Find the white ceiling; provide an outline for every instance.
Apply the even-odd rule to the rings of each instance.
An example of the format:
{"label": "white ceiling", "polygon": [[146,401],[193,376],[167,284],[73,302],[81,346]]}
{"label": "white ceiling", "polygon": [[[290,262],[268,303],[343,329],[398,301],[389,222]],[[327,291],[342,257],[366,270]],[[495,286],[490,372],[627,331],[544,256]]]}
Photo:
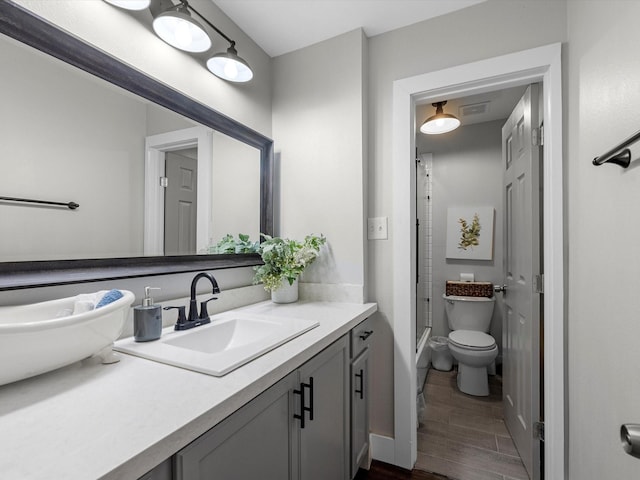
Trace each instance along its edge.
{"label": "white ceiling", "polygon": [[[369,37],[468,7],[487,0],[211,0],[271,57],[287,53],[359,28]],[[456,99],[449,99],[444,112],[455,114],[466,125],[507,118],[524,91],[524,86],[511,89]],[[428,117],[436,113],[430,102],[416,107],[416,120],[419,125]],[[463,106],[485,104],[484,112],[464,115]]]}
{"label": "white ceiling", "polygon": [[[443,107],[444,113],[453,114],[459,118],[462,126],[509,118],[508,117],[513,109],[526,90],[527,86],[525,85],[486,93],[451,99],[447,99],[447,104]],[[429,117],[435,114],[435,108],[429,103],[420,104],[416,106],[416,123],[419,126]],[[474,112],[479,110],[485,110],[478,113]]]}
{"label": "white ceiling", "polygon": [[212,0],[228,16],[271,57],[278,56],[362,27],[365,33],[369,37],[419,22],[479,3],[486,0]]}

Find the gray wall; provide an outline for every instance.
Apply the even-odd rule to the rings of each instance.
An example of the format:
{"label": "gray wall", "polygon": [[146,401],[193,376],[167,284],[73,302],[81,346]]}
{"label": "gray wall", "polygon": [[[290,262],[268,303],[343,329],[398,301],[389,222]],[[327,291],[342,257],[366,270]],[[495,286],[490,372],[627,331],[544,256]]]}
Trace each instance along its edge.
{"label": "gray wall", "polygon": [[[433,295],[432,299],[433,319],[433,335],[448,335],[449,331],[442,296],[445,291],[445,280],[459,280],[460,273],[474,273],[476,281],[488,281],[495,284],[500,283],[503,276],[503,229],[501,139],[501,130],[504,120],[465,126],[447,134],[431,136],[418,133],[417,144],[419,153],[433,153],[432,198],[433,226],[432,230],[433,246]],[[463,207],[467,206],[493,206],[495,210],[493,238],[493,260],[470,260],[446,259],[447,207]],[[500,304],[501,298],[498,294],[490,332],[501,348],[502,340],[502,318]]]}
{"label": "gray wall", "polygon": [[274,58],[273,127],[276,153],[280,171],[280,232],[282,236],[301,239],[309,233],[324,234],[328,240],[327,254],[319,258],[302,277],[303,281],[333,285],[337,289],[349,292],[347,299],[362,303],[364,296],[365,245],[363,240],[365,211],[363,166],[365,147],[364,112],[366,39],[360,29],[350,32],[306,48]]}
{"label": "gray wall", "polygon": [[638,331],[640,255],[637,246],[640,230],[638,215],[640,196],[639,144],[632,146],[632,166],[624,171],[615,165],[593,166],[590,161],[640,129],[640,61],[637,29],[640,16],[640,1],[612,1],[568,2],[568,76],[565,81],[567,106],[565,138],[568,153],[566,166],[567,180],[569,276],[568,346],[569,477],[573,480],[604,478],[632,478],[637,475],[638,460],[623,453],[618,439],[620,424],[639,421],[638,401],[640,397]]}

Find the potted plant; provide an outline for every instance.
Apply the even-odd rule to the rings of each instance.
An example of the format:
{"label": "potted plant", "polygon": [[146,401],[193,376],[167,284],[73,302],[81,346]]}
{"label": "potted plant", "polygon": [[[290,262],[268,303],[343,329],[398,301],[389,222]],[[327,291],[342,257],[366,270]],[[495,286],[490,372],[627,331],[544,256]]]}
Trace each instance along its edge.
{"label": "potted plant", "polygon": [[254,283],[262,282],[266,290],[271,291],[274,303],[291,303],[298,300],[298,277],[319,255],[321,246],[325,244],[327,239],[323,236],[307,235],[303,242],[264,235],[265,240],[260,246],[260,252],[264,265],[254,267],[255,271]]}
{"label": "potted plant", "polygon": [[239,232],[237,240],[232,234],[227,234],[214,245],[210,245],[201,251],[200,253],[213,254],[234,254],[259,253],[260,249],[259,242],[252,242],[249,235],[240,233]]}

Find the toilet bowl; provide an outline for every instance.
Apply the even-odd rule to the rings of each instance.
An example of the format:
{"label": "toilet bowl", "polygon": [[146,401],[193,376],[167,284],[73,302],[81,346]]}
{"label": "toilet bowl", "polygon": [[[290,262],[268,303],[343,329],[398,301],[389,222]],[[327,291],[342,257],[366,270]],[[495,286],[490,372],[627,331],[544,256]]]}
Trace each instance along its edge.
{"label": "toilet bowl", "polygon": [[493,337],[485,333],[467,330],[457,330],[449,333],[449,348],[452,355],[458,362],[458,369],[457,384],[460,391],[467,394],[477,396],[489,396],[488,367],[494,362],[498,354],[498,348]]}
{"label": "toilet bowl", "polygon": [[450,352],[458,364],[457,384],[460,391],[467,394],[477,396],[489,396],[488,375],[488,367],[493,364],[498,354],[498,348],[494,338],[488,334],[495,302],[495,297],[477,297],[449,296],[445,295],[445,311],[451,332],[448,337]]}

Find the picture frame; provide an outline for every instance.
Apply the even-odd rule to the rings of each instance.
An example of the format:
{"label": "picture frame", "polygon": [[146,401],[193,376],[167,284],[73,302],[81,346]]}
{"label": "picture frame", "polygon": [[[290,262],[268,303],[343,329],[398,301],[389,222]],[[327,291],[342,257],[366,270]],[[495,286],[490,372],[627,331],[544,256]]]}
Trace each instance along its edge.
{"label": "picture frame", "polygon": [[493,260],[493,243],[495,211],[494,207],[449,207],[447,213],[446,258],[450,259]]}

